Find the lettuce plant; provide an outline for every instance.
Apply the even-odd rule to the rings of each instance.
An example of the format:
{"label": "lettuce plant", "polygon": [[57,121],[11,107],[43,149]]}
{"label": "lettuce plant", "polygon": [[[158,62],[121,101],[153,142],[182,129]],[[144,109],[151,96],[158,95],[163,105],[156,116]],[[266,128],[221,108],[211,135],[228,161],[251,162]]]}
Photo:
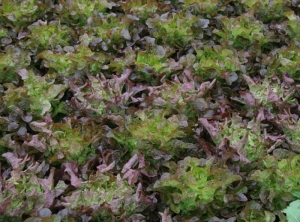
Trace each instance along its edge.
{"label": "lettuce plant", "polygon": [[234,174],[224,166],[218,166],[214,165],[214,158],[207,160],[204,166],[200,166],[200,160],[196,158],[187,157],[177,163],[171,162],[164,165],[169,169],[169,173],[164,173],[159,180],[156,181],[153,188],[161,192],[161,196],[164,202],[168,204],[172,210],[177,213],[181,212],[186,215],[190,211],[197,209],[201,205],[206,205],[212,203],[216,199],[223,200],[224,196],[224,192],[230,184],[236,181],[243,179],[239,176]]}
{"label": "lettuce plant", "polygon": [[145,22],[148,26],[152,33],[153,37],[155,37],[158,44],[168,44],[174,47],[181,47],[185,45],[191,41],[193,37],[193,33],[192,28],[193,23],[199,19],[197,17],[190,14],[182,14],[167,13],[160,16],[157,15],[155,18],[150,18]]}
{"label": "lettuce plant", "polygon": [[103,0],[99,1],[95,0],[90,1],[88,0],[68,1],[64,1],[60,0],[59,3],[59,7],[55,8],[64,21],[67,21],[71,23],[69,24],[77,24],[80,26],[86,25],[87,23],[87,19],[95,12],[104,12],[108,9],[110,9],[117,4]]}
{"label": "lettuce plant", "polygon": [[[68,85],[58,84],[53,84],[54,80],[48,77],[50,76],[42,77],[37,75],[31,70],[22,69],[17,71],[24,82],[24,86],[20,87],[16,90],[13,88],[9,88],[4,96],[5,106],[7,110],[13,110],[16,108],[16,104],[20,104],[26,98],[29,105],[29,110],[37,116],[42,116],[50,112],[53,107],[51,105],[52,102],[57,101],[62,97],[64,92],[68,87]],[[16,91],[18,92],[16,95]],[[22,105],[20,108],[22,109]]]}
{"label": "lettuce plant", "polygon": [[262,31],[263,26],[262,22],[246,15],[247,14],[244,14],[235,19],[224,16],[223,15],[220,19],[223,25],[223,28],[219,30],[217,28],[213,31],[215,34],[228,41],[232,41],[234,47],[242,47],[240,48],[248,47],[252,45],[256,42],[258,42],[260,46],[261,45],[265,44],[268,42],[268,38],[266,37]]}
{"label": "lettuce plant", "polygon": [[185,74],[181,80],[181,81],[177,78],[173,78],[172,82],[166,81],[161,86],[151,89],[150,98],[154,98],[150,100],[153,107],[166,110],[170,112],[174,112],[175,110],[188,118],[189,121],[194,121],[197,117],[199,111],[203,114],[209,107],[204,98],[210,90],[214,85],[215,81],[209,82],[204,82],[198,85],[192,80],[191,71],[185,70]]}
{"label": "lettuce plant", "polygon": [[242,71],[241,70],[240,62],[235,50],[231,50],[223,47],[219,45],[213,46],[204,46],[203,49],[196,50],[197,54],[196,61],[193,66],[195,71],[203,80],[207,80],[211,79],[216,78],[220,80],[224,79],[229,83],[236,81],[238,78],[236,72]]}
{"label": "lettuce plant", "polygon": [[284,13],[287,9],[287,3],[283,0],[268,1],[268,0],[261,1],[257,0],[249,0],[251,1],[246,0],[242,0],[241,3],[246,6],[250,9],[254,10],[255,14],[264,22],[267,22],[271,20],[280,20],[283,16]]}
{"label": "lettuce plant", "polygon": [[138,1],[132,0],[128,0],[125,2],[120,2],[119,4],[121,5],[125,12],[129,14],[130,13],[134,14],[140,20],[143,22],[144,21],[150,17],[152,17],[152,15],[158,11],[158,5],[157,1],[151,0],[152,1],[146,0]]}
{"label": "lettuce plant", "polygon": [[292,116],[288,115],[280,115],[281,119],[278,119],[277,122],[282,129],[286,137],[286,139],[290,146],[292,150],[299,152],[300,151],[300,147],[299,143],[300,139],[299,137],[300,129],[300,123],[299,121],[295,122],[294,118]]}
{"label": "lettuce plant", "polygon": [[300,79],[299,60],[299,51],[298,47],[294,47],[294,44],[290,45],[292,46],[287,47],[285,46],[281,48],[274,50],[274,51],[277,55],[277,57],[271,65],[270,63],[271,68],[275,71],[277,71],[289,73],[293,79]]}
{"label": "lettuce plant", "polygon": [[30,52],[21,50],[20,48],[12,46],[8,46],[5,53],[0,53],[0,83],[8,83],[17,82],[18,78],[15,72],[19,69],[25,68],[29,66],[31,61],[30,54],[31,56]]}
{"label": "lettuce plant", "polygon": [[300,198],[299,173],[300,134],[299,51],[299,12],[300,0],[285,1],[281,0],[200,0],[140,0],[109,1],[105,0],[0,0],[0,221],[44,222],[49,221],[190,221],[229,222],[238,221],[269,222],[290,220]]}
{"label": "lettuce plant", "polygon": [[[132,19],[128,18],[122,18],[117,15],[118,14],[111,13],[110,14],[99,16],[101,15],[95,15],[91,17],[91,21],[89,22],[88,31],[94,33],[94,34],[97,38],[101,38],[104,43],[108,46],[117,46],[120,44],[132,39],[131,27],[130,25],[133,21]],[[103,49],[107,50],[106,48]]]}
{"label": "lettuce plant", "polygon": [[120,131],[114,133],[114,138],[118,140],[118,141],[132,149],[140,149],[149,148],[149,146],[141,147],[135,145],[141,143],[149,143],[161,148],[169,148],[168,143],[173,139],[183,137],[185,134],[180,128],[181,119],[180,116],[174,115],[168,118],[164,117],[168,114],[162,110],[152,110],[152,112],[138,111],[135,113],[135,117],[130,120],[126,125],[127,130],[124,132]]}
{"label": "lettuce plant", "polygon": [[40,163],[33,161],[27,156],[23,159],[18,157],[12,153],[6,153],[2,155],[12,167],[11,177],[5,181],[5,185],[6,189],[0,194],[1,210],[5,210],[1,214],[9,216],[15,220],[20,220],[22,215],[26,214],[32,216],[36,215],[41,208],[49,208],[54,202],[54,198],[63,193],[67,186],[63,181],[61,181],[55,185],[54,182],[54,168],[50,170],[48,178],[43,178],[45,174],[49,169],[49,165],[44,162]]}
{"label": "lettuce plant", "polygon": [[201,14],[203,13],[209,15],[214,15],[216,14],[218,10],[219,2],[218,0],[210,0],[198,1],[192,0],[188,0],[183,2],[183,7],[186,8],[193,8],[197,13]]}
{"label": "lettuce plant", "polygon": [[260,192],[266,190],[270,192],[269,197],[272,198],[268,201],[272,202],[273,199],[279,201],[272,206],[276,209],[281,211],[282,207],[286,207],[286,203],[283,198],[287,198],[290,196],[299,197],[300,188],[298,183],[300,175],[298,170],[299,164],[299,160],[300,156],[296,155],[290,158],[286,158],[279,160],[270,155],[263,157],[264,169],[254,171],[249,179],[259,182]]}
{"label": "lettuce plant", "polygon": [[134,191],[126,182],[122,180],[120,175],[115,176],[113,175],[100,173],[99,170],[95,175],[91,176],[88,180],[80,186],[80,189],[74,192],[70,195],[63,198],[62,204],[68,209],[73,212],[80,211],[87,211],[88,209],[92,209],[92,214],[93,218],[104,218],[112,220],[126,212],[126,215],[130,216],[136,209],[136,200]]}
{"label": "lettuce plant", "polygon": [[236,114],[231,117],[230,121],[226,121],[226,122],[219,125],[214,125],[214,122],[210,123],[204,118],[200,118],[199,121],[206,129],[217,146],[221,144],[224,139],[228,139],[230,142],[230,147],[234,148],[240,156],[240,158],[244,163],[248,163],[253,161],[257,161],[265,154],[267,150],[264,143],[264,139],[260,125],[260,119],[254,119],[248,122],[243,121],[241,117]]}
{"label": "lettuce plant", "polygon": [[293,97],[294,87],[292,86],[286,87],[284,83],[280,81],[278,77],[275,75],[272,77],[266,76],[266,78],[259,83],[255,83],[249,76],[245,75],[244,74],[244,78],[248,84],[249,88],[250,94],[242,92],[241,93],[245,100],[248,105],[252,106],[256,104],[262,105],[270,109],[274,112],[275,111],[275,107],[280,108],[283,103],[292,104],[295,102],[295,98]]}
{"label": "lettuce plant", "polygon": [[30,141],[24,144],[28,147],[35,145],[40,144],[40,148],[39,151],[45,153],[51,163],[57,164],[64,161],[76,161],[79,165],[85,163],[86,159],[91,156],[95,153],[95,147],[93,146],[94,142],[98,141],[101,135],[101,129],[98,127],[92,127],[89,122],[87,123],[82,123],[82,121],[77,121],[73,119],[66,119],[66,123],[55,123],[51,124],[51,122],[47,124],[43,122],[34,121],[30,123],[30,127],[35,131],[39,133],[37,137],[32,137]]}
{"label": "lettuce plant", "polygon": [[[137,68],[138,73],[148,82],[154,85],[162,78],[169,78],[170,75],[178,73],[184,67],[180,63],[173,61],[175,60],[166,58],[174,52],[168,47],[163,47],[163,46],[155,44],[148,39],[149,42],[146,41],[146,51],[139,51],[136,56],[135,64]],[[141,78],[136,77],[137,81]]]}
{"label": "lettuce plant", "polygon": [[42,3],[38,1],[34,0],[25,0],[12,2],[8,0],[2,0],[1,3],[2,3],[0,8],[1,18],[13,24],[15,29],[19,29],[20,27],[24,25],[29,24],[37,19],[39,16],[50,8],[49,4]]}
{"label": "lettuce plant", "polygon": [[89,85],[86,85],[79,87],[72,83],[70,88],[75,92],[75,96],[77,103],[81,103],[81,107],[86,111],[92,112],[95,116],[99,116],[108,113],[113,113],[115,114],[120,113],[124,113],[124,110],[119,110],[119,107],[123,107],[127,104],[130,99],[130,97],[144,89],[142,88],[136,88],[133,90],[129,89],[126,93],[122,93],[123,88],[131,72],[128,68],[120,77],[115,76],[111,79],[106,79],[104,75],[98,76],[88,76],[89,80]]}
{"label": "lettuce plant", "polygon": [[75,95],[78,102],[85,105],[86,108],[91,111],[97,115],[101,115],[106,113],[106,106],[105,102],[108,101],[113,98],[110,91],[108,92],[102,87],[103,83],[99,77],[88,76],[92,84],[92,87],[76,88],[71,86],[71,90],[72,88],[76,93]]}
{"label": "lettuce plant", "polygon": [[237,114],[232,116],[231,120],[222,127],[222,129],[215,139],[216,143],[219,144],[222,138],[227,138],[230,142],[230,146],[242,153],[246,158],[252,162],[257,161],[266,153],[266,148],[264,144],[264,137],[262,133],[262,129],[260,127],[260,120],[255,118],[246,124],[243,121],[241,117],[240,118]]}
{"label": "lettuce plant", "polygon": [[[61,196],[61,200],[55,203],[66,208],[67,212],[63,219],[67,220],[69,216],[79,216],[79,211],[85,212],[89,209],[94,209],[88,214],[96,218],[104,217],[112,219],[122,215],[126,211],[128,216],[137,211],[136,204],[136,196],[133,189],[126,182],[121,179],[120,175],[115,176],[109,173],[104,174],[99,171],[95,174],[89,177],[87,181],[81,183],[77,175],[74,164],[65,164],[65,172],[71,176],[70,180],[73,185],[80,189],[70,195],[65,195],[64,191],[69,187],[61,180],[56,184],[54,180],[55,172],[54,168],[51,169],[48,178],[44,179],[40,178],[49,170],[49,164],[35,162],[28,158],[22,159],[17,157],[12,153],[6,153],[2,155],[4,156],[13,168],[11,176],[5,183],[7,189],[0,194],[1,210],[5,210],[5,215],[10,215],[12,218],[17,219],[26,214],[33,217],[37,215],[41,215],[41,209],[48,209],[54,202],[56,197]],[[62,219],[63,214],[55,215],[50,211],[48,216],[42,216],[44,220],[53,218]]]}
{"label": "lettuce plant", "polygon": [[73,52],[65,52],[53,53],[52,51],[48,50],[41,52],[38,56],[39,59],[43,59],[43,65],[48,68],[49,68],[55,72],[57,72],[62,75],[67,76],[74,74],[76,71],[85,69],[89,72],[99,72],[106,61],[106,56],[101,53],[97,52],[92,52],[91,49],[82,44],[74,48],[76,50]]}
{"label": "lettuce plant", "polygon": [[167,64],[163,62],[167,61],[166,60],[165,58],[161,58],[159,55],[148,53],[150,52],[139,52],[137,56],[136,63],[139,69],[143,70],[144,69],[149,69],[154,68],[155,72],[157,72],[158,73],[163,71],[163,68],[167,67]]}
{"label": "lettuce plant", "polygon": [[136,115],[140,120],[128,126],[128,129],[134,138],[138,138],[142,140],[147,140],[155,144],[161,144],[161,146],[166,146],[167,142],[174,138],[181,137],[185,134],[180,131],[180,117],[174,115],[168,118],[165,118],[166,113],[164,113],[160,110],[156,110],[153,114],[143,112],[135,112]]}
{"label": "lettuce plant", "polygon": [[264,209],[260,203],[254,201],[251,201],[247,202],[245,207],[242,211],[238,216],[238,221],[253,221],[258,222],[262,220],[268,222],[274,222],[276,219],[275,215],[271,212],[267,210]]}
{"label": "lettuce plant", "polygon": [[122,51],[124,52],[124,56],[120,57],[114,57],[114,59],[110,61],[109,65],[108,66],[113,69],[113,71],[117,73],[118,74],[122,73],[124,70],[124,68],[128,68],[133,65],[135,64],[136,58],[137,55],[135,49],[134,51],[131,47],[127,47]]}
{"label": "lettuce plant", "polygon": [[178,110],[182,111],[180,113],[184,114],[189,116],[193,114],[189,108],[190,108],[188,101],[188,96],[193,93],[196,94],[196,92],[194,89],[194,85],[189,84],[188,82],[186,83],[181,83],[180,81],[176,80],[171,83],[165,83],[159,88],[161,89],[153,92],[153,93],[156,97],[153,101],[153,106],[156,107],[164,108],[167,110]]}
{"label": "lettuce plant", "polygon": [[50,22],[48,25],[47,23],[40,20],[27,27],[30,31],[31,32],[29,36],[30,40],[27,44],[31,44],[35,45],[40,49],[52,49],[59,45],[63,47],[68,45],[68,41],[72,40],[71,39],[71,35],[72,31],[68,26],[62,25],[57,22]]}
{"label": "lettuce plant", "polygon": [[300,19],[299,16],[295,15],[294,11],[286,11],[284,14],[284,16],[288,18],[288,20],[283,22],[287,27],[285,30],[289,36],[292,40],[296,40],[299,41],[300,39],[300,33],[298,29],[297,28],[297,24],[298,24]]}
{"label": "lettuce plant", "polygon": [[142,51],[138,53],[135,64],[137,65],[138,70],[142,75],[146,81],[152,83],[156,76],[162,76],[166,71],[167,73],[167,68],[169,67],[168,60],[164,57],[145,51]]}

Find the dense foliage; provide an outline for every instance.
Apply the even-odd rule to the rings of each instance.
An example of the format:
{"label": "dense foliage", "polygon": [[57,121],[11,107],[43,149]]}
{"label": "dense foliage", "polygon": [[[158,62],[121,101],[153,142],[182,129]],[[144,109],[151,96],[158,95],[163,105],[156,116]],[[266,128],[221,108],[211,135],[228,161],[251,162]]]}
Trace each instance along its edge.
{"label": "dense foliage", "polygon": [[169,1],[143,0],[0,0],[0,221],[44,222],[49,221],[131,221],[226,222],[243,221],[247,222],[300,221],[300,104],[300,0],[276,0],[173,0]]}

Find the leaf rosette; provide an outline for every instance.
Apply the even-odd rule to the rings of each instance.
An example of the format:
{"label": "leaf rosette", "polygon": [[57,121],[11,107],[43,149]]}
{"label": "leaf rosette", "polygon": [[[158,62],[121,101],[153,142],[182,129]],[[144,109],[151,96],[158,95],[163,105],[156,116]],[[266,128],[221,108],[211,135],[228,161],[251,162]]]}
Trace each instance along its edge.
{"label": "leaf rosette", "polygon": [[184,214],[196,209],[202,204],[210,204],[216,199],[222,200],[223,199],[222,195],[228,186],[235,181],[241,181],[241,177],[230,172],[226,167],[218,166],[213,166],[214,160],[213,158],[206,161],[205,166],[200,166],[200,160],[196,158],[187,157],[177,163],[171,162],[164,165],[169,168],[170,173],[164,173],[159,180],[156,181],[153,187],[156,190],[161,192],[161,196],[164,202],[170,205],[170,208],[176,213],[182,212]]}

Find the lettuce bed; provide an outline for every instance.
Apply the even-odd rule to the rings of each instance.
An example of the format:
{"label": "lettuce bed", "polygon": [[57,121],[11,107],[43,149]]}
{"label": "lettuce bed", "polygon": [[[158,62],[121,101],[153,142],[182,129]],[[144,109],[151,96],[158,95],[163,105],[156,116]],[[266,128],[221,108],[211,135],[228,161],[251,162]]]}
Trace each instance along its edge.
{"label": "lettuce bed", "polygon": [[205,1],[179,0],[163,1],[55,0],[1,0],[0,5],[0,196],[0,220],[7,221],[43,222],[50,221],[169,221],[250,222],[299,221],[300,182],[300,105],[300,32],[299,1],[275,0],[237,0],[227,1],[219,0]]}

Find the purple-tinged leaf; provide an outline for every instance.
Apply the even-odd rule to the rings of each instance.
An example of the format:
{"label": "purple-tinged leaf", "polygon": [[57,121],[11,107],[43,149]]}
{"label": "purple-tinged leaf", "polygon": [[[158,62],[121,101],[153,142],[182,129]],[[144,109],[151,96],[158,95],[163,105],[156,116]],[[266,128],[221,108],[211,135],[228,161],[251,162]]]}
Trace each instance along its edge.
{"label": "purple-tinged leaf", "polygon": [[197,136],[194,136],[194,137],[198,143],[201,149],[203,149],[207,156],[210,157],[212,156],[212,150],[210,150],[206,143],[206,141]]}
{"label": "purple-tinged leaf", "polygon": [[270,89],[268,95],[268,100],[271,102],[277,102],[282,103],[280,99],[277,95],[278,94],[273,93],[275,92]]}
{"label": "purple-tinged leaf", "polygon": [[266,120],[265,119],[264,109],[265,108],[261,107],[259,108],[259,112],[257,116],[257,120],[260,121]]}
{"label": "purple-tinged leaf", "polygon": [[78,187],[79,187],[81,183],[80,179],[76,176],[77,172],[77,167],[75,163],[63,163],[65,164],[61,165],[65,167],[65,172],[66,172],[70,175],[71,179],[71,185],[77,188]]}
{"label": "purple-tinged leaf", "polygon": [[138,156],[136,153],[135,155],[131,157],[131,159],[124,165],[122,170],[121,173],[125,173],[130,169],[135,166],[138,162]]}
{"label": "purple-tinged leaf", "polygon": [[139,160],[138,169],[141,169],[146,167],[147,165],[146,161],[145,160],[145,156],[144,155],[140,153],[139,156]]}
{"label": "purple-tinged leaf", "polygon": [[109,171],[114,169],[115,165],[115,161],[114,161],[107,166],[106,164],[102,164],[98,166],[97,167],[97,168],[101,173]]}
{"label": "purple-tinged leaf", "polygon": [[46,138],[42,137],[41,140],[39,137],[41,136],[37,135],[33,135],[31,138],[30,142],[24,141],[23,145],[22,147],[24,148],[29,147],[33,147],[40,151],[40,152],[44,153],[46,150]]}
{"label": "purple-tinged leaf", "polygon": [[40,183],[44,190],[52,190],[54,185],[54,178],[55,168],[51,168],[50,170],[50,174],[49,174],[48,178],[41,179]]}
{"label": "purple-tinged leaf", "polygon": [[296,82],[286,74],[288,73],[283,72],[282,75],[284,83],[289,86],[290,85]]}
{"label": "purple-tinged leaf", "polygon": [[48,208],[43,208],[39,210],[39,214],[42,218],[46,218],[51,216],[52,214],[51,210]]}
{"label": "purple-tinged leaf", "polygon": [[252,93],[244,91],[240,91],[240,93],[241,97],[245,100],[246,104],[250,106],[257,106],[257,100],[253,97]]}
{"label": "purple-tinged leaf", "polygon": [[135,170],[129,169],[124,175],[122,179],[124,179],[122,180],[128,179],[128,184],[131,185],[135,184],[137,181],[140,173],[138,173],[140,172]]}
{"label": "purple-tinged leaf", "polygon": [[10,196],[12,195],[8,196],[5,198],[1,200],[0,205],[0,214],[3,215],[7,214],[7,211],[8,213],[10,206],[11,208],[11,202],[12,196]]}
{"label": "purple-tinged leaf", "polygon": [[237,149],[237,153],[239,154],[240,158],[240,160],[244,162],[246,164],[251,163],[251,162],[243,153],[241,149]]}
{"label": "purple-tinged leaf", "polygon": [[24,159],[18,158],[12,153],[10,152],[8,152],[1,155],[7,159],[7,160],[11,165],[14,170],[22,170],[21,168],[24,166],[25,162],[29,160],[29,158],[26,154],[26,157]]}
{"label": "purple-tinged leaf", "polygon": [[198,120],[205,128],[211,136],[213,138],[217,138],[220,133],[220,130],[208,122],[208,120],[204,118],[199,118]]}
{"label": "purple-tinged leaf", "polygon": [[143,190],[141,182],[140,182],[137,187],[135,195],[135,200],[136,202],[140,202],[143,196]]}
{"label": "purple-tinged leaf", "polygon": [[243,74],[243,76],[245,80],[249,86],[255,86],[256,85],[254,81],[247,75]]}
{"label": "purple-tinged leaf", "polygon": [[52,131],[48,129],[52,127],[51,126],[49,123],[45,122],[40,122],[34,121],[30,123],[30,125],[31,129],[37,132],[43,132],[49,134],[53,133],[52,132]]}
{"label": "purple-tinged leaf", "polygon": [[173,222],[173,221],[170,214],[169,213],[169,208],[166,208],[163,213],[159,212],[159,214],[161,217],[161,222]]}
{"label": "purple-tinged leaf", "polygon": [[216,79],[215,79],[210,82],[205,82],[201,83],[200,88],[199,86],[197,97],[202,97],[208,93],[210,89],[211,90],[212,89],[216,82]]}

